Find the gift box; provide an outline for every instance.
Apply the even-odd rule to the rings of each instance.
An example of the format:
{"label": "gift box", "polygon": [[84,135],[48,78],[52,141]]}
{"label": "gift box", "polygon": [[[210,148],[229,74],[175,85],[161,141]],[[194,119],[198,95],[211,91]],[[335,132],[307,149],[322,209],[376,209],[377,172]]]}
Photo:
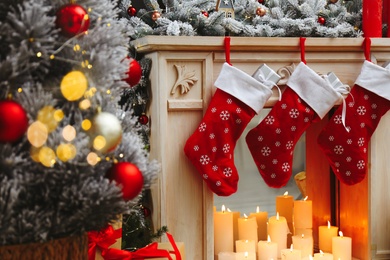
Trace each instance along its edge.
{"label": "gift box", "polygon": [[333,87],[334,88],[336,89],[343,86],[344,85],[335,74],[336,73],[330,72],[327,74],[327,78],[330,83]]}
{"label": "gift box", "polygon": [[265,64],[263,64],[259,66],[259,67],[252,76],[254,78],[262,83],[267,86],[271,88],[279,81],[281,77],[268,66]]}

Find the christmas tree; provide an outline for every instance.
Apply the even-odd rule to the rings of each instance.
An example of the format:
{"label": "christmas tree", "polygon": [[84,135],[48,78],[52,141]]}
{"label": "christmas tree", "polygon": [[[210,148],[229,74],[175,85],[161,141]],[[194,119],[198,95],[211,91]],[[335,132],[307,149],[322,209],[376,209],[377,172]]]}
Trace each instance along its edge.
{"label": "christmas tree", "polygon": [[0,245],[10,245],[47,241],[89,231],[98,231],[119,218],[121,214],[138,214],[142,191],[148,190],[159,169],[158,163],[148,158],[147,136],[148,132],[147,117],[141,120],[134,111],[135,105],[145,108],[146,102],[140,100],[147,97],[136,95],[146,91],[142,72],[136,60],[131,58],[129,42],[128,20],[120,17],[117,2],[104,0],[81,0],[76,2],[41,0],[7,0],[0,3],[0,176]]}
{"label": "christmas tree", "polygon": [[361,25],[362,11],[362,0],[353,1],[349,0],[222,0],[215,1],[201,0],[186,1],[176,0],[157,1],[153,0],[144,0],[141,5],[138,1],[122,0],[119,5],[122,17],[129,19],[131,26],[129,30],[130,35],[134,39],[149,35],[194,36],[224,36],[269,37],[362,37]]}

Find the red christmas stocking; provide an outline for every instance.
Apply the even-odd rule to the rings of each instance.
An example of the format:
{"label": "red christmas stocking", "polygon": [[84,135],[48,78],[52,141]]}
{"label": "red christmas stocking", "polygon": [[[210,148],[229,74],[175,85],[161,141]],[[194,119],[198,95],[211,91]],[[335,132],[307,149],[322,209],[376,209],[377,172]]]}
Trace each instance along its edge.
{"label": "red christmas stocking", "polygon": [[321,132],[318,138],[318,143],[325,154],[334,172],[340,181],[351,186],[363,180],[367,172],[368,158],[368,144],[381,118],[390,109],[390,70],[379,66],[366,60],[350,94],[346,99],[345,126],[342,124],[343,112],[341,106],[336,110],[329,122]]}
{"label": "red christmas stocking", "polygon": [[280,101],[276,103],[270,112],[262,121],[259,125],[250,131],[246,137],[246,141],[258,169],[265,182],[269,187],[278,188],[285,186],[291,177],[292,171],[293,152],[295,145],[300,137],[310,124],[323,118],[336,102],[342,98],[342,95],[333,88],[330,82],[316,73],[302,62],[296,67],[287,84],[288,86],[284,92]]}
{"label": "red christmas stocking", "polygon": [[238,139],[249,122],[263,107],[265,103],[272,94],[271,90],[272,86],[266,86],[247,74],[236,68],[225,63],[215,83],[217,89],[213,97],[199,126],[186,142],[184,149],[186,155],[212,191],[218,195],[223,196],[228,196],[236,192],[239,178],[234,162],[234,149]]}

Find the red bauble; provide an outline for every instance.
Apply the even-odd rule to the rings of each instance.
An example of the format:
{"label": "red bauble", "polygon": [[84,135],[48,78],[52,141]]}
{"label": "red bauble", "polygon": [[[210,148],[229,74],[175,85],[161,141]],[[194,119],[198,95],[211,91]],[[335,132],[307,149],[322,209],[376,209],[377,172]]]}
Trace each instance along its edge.
{"label": "red bauble", "polygon": [[127,14],[132,17],[136,16],[137,12],[137,10],[131,5],[130,5],[127,10]]}
{"label": "red bauble", "polygon": [[61,29],[61,33],[68,37],[72,37],[80,33],[83,33],[89,29],[90,21],[89,17],[86,10],[82,6],[75,4],[66,4],[59,9],[56,14],[56,26]]}
{"label": "red bauble", "polygon": [[145,125],[149,122],[149,120],[148,116],[147,116],[144,114],[143,114],[139,117],[138,121],[139,119],[140,124]]}
{"label": "red bauble", "polygon": [[14,142],[19,140],[25,133],[28,127],[28,118],[26,113],[23,107],[18,103],[12,100],[4,100],[0,102],[0,142]]}
{"label": "red bauble", "polygon": [[201,12],[205,17],[209,17],[209,13],[207,11],[203,10]]}
{"label": "red bauble", "polygon": [[128,73],[126,73],[128,76],[129,77],[124,80],[132,87],[138,84],[142,76],[142,70],[141,66],[135,59],[131,58],[130,57],[130,61]]}
{"label": "red bauble", "polygon": [[131,200],[135,198],[142,190],[144,182],[143,180],[143,176],[140,170],[133,164],[126,162],[120,162],[115,164],[114,164],[112,168],[108,171],[107,176],[109,179],[114,181],[122,188],[123,198],[126,200]]}
{"label": "red bauble", "polygon": [[264,4],[265,0],[258,0],[258,3],[263,4]]}
{"label": "red bauble", "polygon": [[318,23],[321,23],[319,24],[324,25],[326,21],[327,20],[323,17],[318,17]]}

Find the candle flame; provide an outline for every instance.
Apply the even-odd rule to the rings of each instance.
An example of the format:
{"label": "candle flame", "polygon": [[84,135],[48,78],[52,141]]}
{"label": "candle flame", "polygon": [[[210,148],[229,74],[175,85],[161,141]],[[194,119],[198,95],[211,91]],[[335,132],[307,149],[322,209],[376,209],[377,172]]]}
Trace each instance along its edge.
{"label": "candle flame", "polygon": [[287,196],[288,195],[288,191],[287,190],[284,194],[284,196]]}
{"label": "candle flame", "polygon": [[293,250],[293,244],[291,244],[290,249],[291,253]]}
{"label": "candle flame", "polygon": [[246,240],[245,239],[245,243],[248,243],[250,241]]}
{"label": "candle flame", "polygon": [[308,198],[308,197],[307,195],[304,199],[305,202]]}
{"label": "candle flame", "polygon": [[270,243],[271,241],[270,235],[268,235],[267,242]]}
{"label": "candle flame", "polygon": [[221,210],[223,212],[225,212],[225,205],[222,205]]}
{"label": "candle flame", "polygon": [[231,208],[227,208],[228,213],[229,212],[233,212],[229,209]]}
{"label": "candle flame", "polygon": [[331,225],[329,220],[328,223],[328,229],[330,229]]}
{"label": "candle flame", "polygon": [[302,234],[301,238],[304,238],[304,234]]}
{"label": "candle flame", "polygon": [[259,205],[258,207],[257,205],[256,212],[257,213],[261,212],[260,211]]}
{"label": "candle flame", "polygon": [[312,260],[313,260],[313,258],[310,254],[309,256],[309,259]]}
{"label": "candle flame", "polygon": [[342,237],[343,237],[343,232],[341,231],[339,231],[339,236]]}
{"label": "candle flame", "polygon": [[247,258],[249,254],[247,253],[249,252],[245,252],[244,254],[246,259]]}
{"label": "candle flame", "polygon": [[320,251],[321,257],[322,255],[323,257],[324,253],[321,249]]}
{"label": "candle flame", "polygon": [[276,219],[279,220],[279,212],[277,212]]}

